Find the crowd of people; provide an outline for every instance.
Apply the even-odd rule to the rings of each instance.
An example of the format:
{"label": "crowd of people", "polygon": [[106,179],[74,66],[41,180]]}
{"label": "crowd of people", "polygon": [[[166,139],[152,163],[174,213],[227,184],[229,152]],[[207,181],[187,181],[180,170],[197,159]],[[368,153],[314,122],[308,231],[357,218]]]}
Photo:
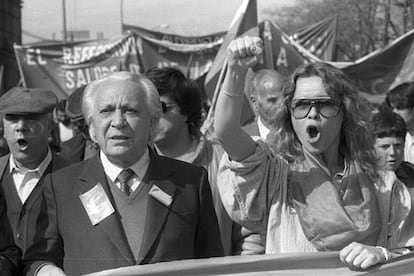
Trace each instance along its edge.
{"label": "crowd of people", "polygon": [[248,70],[260,60],[263,50],[260,38],[246,36],[232,41],[227,50],[227,70],[215,108],[213,135],[207,137],[200,129],[203,119],[200,92],[196,84],[175,68],[154,68],[143,74],[117,71],[76,90],[65,100],[59,101],[53,92],[46,89],[14,87],[0,97],[0,110],[4,138],[0,144],[0,270],[3,275],[80,275],[109,269],[177,260],[226,256],[298,252],[339,251],[338,258],[347,265],[364,269],[414,251],[414,108],[414,83],[403,83],[388,93],[383,104],[375,105],[360,97],[358,89],[340,69],[323,62],[304,64],[288,77],[274,70],[262,70],[255,73],[246,92],[257,117],[246,125],[240,125]]}

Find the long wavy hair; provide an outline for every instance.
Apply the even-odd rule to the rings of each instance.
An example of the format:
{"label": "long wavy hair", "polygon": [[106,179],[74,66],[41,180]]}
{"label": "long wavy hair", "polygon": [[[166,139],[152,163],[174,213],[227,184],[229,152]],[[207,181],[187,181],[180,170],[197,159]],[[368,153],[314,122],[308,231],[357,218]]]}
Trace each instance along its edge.
{"label": "long wavy hair", "polygon": [[363,170],[371,177],[375,177],[375,161],[373,153],[374,138],[370,130],[369,119],[372,109],[368,101],[358,95],[358,89],[341,70],[325,63],[318,62],[306,64],[298,68],[292,75],[283,90],[283,96],[279,99],[278,108],[273,121],[273,128],[269,136],[268,141],[273,149],[290,163],[304,159],[302,144],[294,131],[291,120],[290,106],[295,92],[298,79],[306,77],[319,76],[322,80],[328,93],[331,97],[340,101],[344,116],[341,130],[339,152],[348,160],[357,161]]}

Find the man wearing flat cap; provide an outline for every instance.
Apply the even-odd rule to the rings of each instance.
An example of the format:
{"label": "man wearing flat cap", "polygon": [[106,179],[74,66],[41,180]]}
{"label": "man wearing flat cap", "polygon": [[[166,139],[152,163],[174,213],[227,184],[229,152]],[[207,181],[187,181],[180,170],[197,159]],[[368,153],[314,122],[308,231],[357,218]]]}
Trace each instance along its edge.
{"label": "man wearing flat cap", "polygon": [[37,217],[41,208],[43,179],[48,174],[70,164],[66,160],[52,153],[48,146],[48,137],[50,132],[52,120],[51,112],[56,105],[57,99],[54,93],[45,89],[29,89],[16,86],[4,94],[0,99],[0,112],[3,116],[4,135],[11,153],[0,158],[0,184],[6,199],[8,216],[13,232],[15,242],[21,249],[24,256],[27,247],[33,242]]}

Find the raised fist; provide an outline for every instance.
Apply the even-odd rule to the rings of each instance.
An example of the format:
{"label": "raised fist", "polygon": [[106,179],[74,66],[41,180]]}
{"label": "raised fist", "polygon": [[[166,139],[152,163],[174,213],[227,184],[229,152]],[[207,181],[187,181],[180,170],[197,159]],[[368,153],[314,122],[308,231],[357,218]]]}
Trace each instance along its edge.
{"label": "raised fist", "polygon": [[259,60],[263,52],[262,46],[263,44],[261,39],[258,37],[243,36],[245,37],[238,38],[232,41],[229,45],[227,49],[227,55],[228,65],[232,68],[247,68],[251,67],[256,64]]}

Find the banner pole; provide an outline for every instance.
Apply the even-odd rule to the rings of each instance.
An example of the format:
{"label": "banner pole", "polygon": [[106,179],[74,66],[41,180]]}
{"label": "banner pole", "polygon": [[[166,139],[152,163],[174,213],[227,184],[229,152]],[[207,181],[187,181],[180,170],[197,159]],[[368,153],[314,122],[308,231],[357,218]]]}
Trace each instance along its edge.
{"label": "banner pole", "polygon": [[15,42],[13,45],[13,48],[14,50],[17,63],[20,75],[22,84],[24,85],[22,86],[26,88],[26,82],[24,78],[23,69],[22,71],[21,63],[17,50],[18,47],[21,48],[21,46],[17,46]]}
{"label": "banner pole", "polygon": [[216,86],[214,92],[211,105],[208,113],[201,129],[201,132],[206,136],[208,131],[211,131],[213,122],[213,118],[215,107],[218,97],[220,89],[222,83],[224,78],[224,74],[226,70],[227,62],[227,58],[225,58]]}

